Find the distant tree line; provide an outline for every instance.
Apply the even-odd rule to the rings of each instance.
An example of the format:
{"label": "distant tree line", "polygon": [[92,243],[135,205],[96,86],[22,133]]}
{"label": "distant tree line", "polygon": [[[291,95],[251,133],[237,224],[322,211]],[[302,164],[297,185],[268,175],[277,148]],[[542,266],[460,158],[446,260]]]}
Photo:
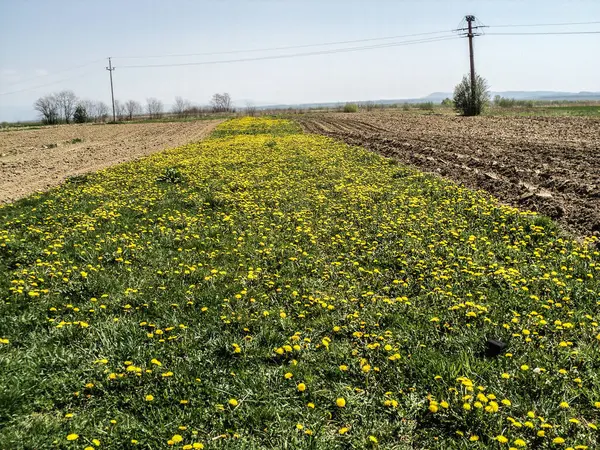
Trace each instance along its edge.
{"label": "distant tree line", "polygon": [[[112,116],[112,107],[103,102],[77,98],[73,91],[66,90],[40,97],[34,104],[34,109],[38,112],[43,123],[51,125],[65,123],[107,122]],[[177,96],[171,109],[170,114],[179,118],[193,117],[211,113],[224,113],[235,112],[230,95],[226,93],[213,95],[208,107],[193,106],[190,101]],[[132,120],[136,118],[161,119],[165,113],[164,103],[154,97],[146,98],[145,106],[134,100],[123,101],[115,100],[115,119],[119,121]]]}

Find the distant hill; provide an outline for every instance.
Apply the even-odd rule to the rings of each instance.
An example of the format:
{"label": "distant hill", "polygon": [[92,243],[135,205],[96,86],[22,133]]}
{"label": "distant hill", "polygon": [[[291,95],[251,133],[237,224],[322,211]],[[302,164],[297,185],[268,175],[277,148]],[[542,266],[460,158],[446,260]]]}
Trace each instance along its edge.
{"label": "distant hill", "polygon": [[[363,103],[370,101],[376,104],[385,104],[421,103],[430,102],[439,103],[446,98],[452,98],[452,93],[448,92],[434,92],[425,97],[416,98],[394,99],[386,99],[355,101],[291,104],[261,105],[257,109],[275,109],[298,108],[302,109],[336,107],[348,103]],[[578,92],[578,93],[554,91],[492,91],[491,96],[492,100],[497,95],[502,97],[520,100],[531,100],[550,101],[554,100],[573,101],[595,100],[600,102],[600,92]]]}
{"label": "distant hill", "polygon": [[[498,95],[505,98],[509,98],[519,100],[569,100],[573,101],[582,100],[600,100],[600,92],[579,92],[577,93],[554,91],[491,91],[491,97],[493,98]],[[423,99],[427,101],[441,101],[446,97],[452,98],[452,93],[434,92]]]}

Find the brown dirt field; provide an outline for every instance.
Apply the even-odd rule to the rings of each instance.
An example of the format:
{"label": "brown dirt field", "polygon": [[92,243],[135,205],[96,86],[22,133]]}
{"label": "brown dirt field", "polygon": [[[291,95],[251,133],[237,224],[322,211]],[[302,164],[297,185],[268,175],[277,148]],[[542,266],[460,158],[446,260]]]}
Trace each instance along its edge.
{"label": "brown dirt field", "polygon": [[[112,165],[136,159],[164,149],[176,147],[187,143],[201,140],[209,134],[220,120],[184,122],[127,124],[103,124],[65,125],[0,132],[0,202],[10,202],[35,192],[45,190],[62,182],[68,177],[102,169]],[[73,144],[68,141],[82,138],[82,142]],[[56,148],[47,148],[52,144],[56,144]]]}
{"label": "brown dirt field", "polygon": [[412,115],[390,112],[307,115],[299,120],[306,131],[330,136],[354,145],[359,145],[428,172],[432,172],[472,188],[486,190],[507,204],[538,212],[556,220],[567,229],[580,235],[600,235],[600,119],[583,117],[462,117],[431,115]]}

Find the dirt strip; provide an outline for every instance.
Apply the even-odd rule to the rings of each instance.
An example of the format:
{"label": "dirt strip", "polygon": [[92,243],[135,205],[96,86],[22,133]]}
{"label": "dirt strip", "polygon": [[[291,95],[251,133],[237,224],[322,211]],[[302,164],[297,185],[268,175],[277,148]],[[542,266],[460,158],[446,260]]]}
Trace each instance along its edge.
{"label": "dirt strip", "polygon": [[18,129],[0,132],[0,202],[10,202],[38,191],[42,191],[59,184],[68,177],[98,170],[120,163],[136,159],[164,149],[180,146],[184,144],[201,140],[207,136],[220,120],[161,123],[64,125],[31,129]]}
{"label": "dirt strip", "polygon": [[330,136],[354,145],[359,145],[425,171],[435,173],[472,188],[486,190],[505,203],[525,209],[537,211],[554,219],[578,235],[600,235],[600,119],[572,117],[477,117],[471,118],[435,115],[413,115],[397,113],[378,112],[374,113],[306,115],[299,120],[306,131]]}

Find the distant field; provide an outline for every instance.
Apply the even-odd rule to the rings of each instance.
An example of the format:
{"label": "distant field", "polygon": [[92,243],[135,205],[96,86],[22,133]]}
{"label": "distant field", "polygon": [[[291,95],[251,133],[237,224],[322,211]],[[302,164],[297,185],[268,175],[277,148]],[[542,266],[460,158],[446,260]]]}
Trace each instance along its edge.
{"label": "distant field", "polygon": [[[600,255],[593,238],[576,240],[562,233],[551,220],[501,204],[492,197],[327,137],[302,133],[298,124],[284,120],[243,118],[220,124],[210,138],[77,178],[54,189],[0,207],[0,449],[377,449],[591,449],[600,447]],[[508,345],[496,352],[485,342],[492,337]],[[352,130],[353,123],[341,121],[336,127]]]}

